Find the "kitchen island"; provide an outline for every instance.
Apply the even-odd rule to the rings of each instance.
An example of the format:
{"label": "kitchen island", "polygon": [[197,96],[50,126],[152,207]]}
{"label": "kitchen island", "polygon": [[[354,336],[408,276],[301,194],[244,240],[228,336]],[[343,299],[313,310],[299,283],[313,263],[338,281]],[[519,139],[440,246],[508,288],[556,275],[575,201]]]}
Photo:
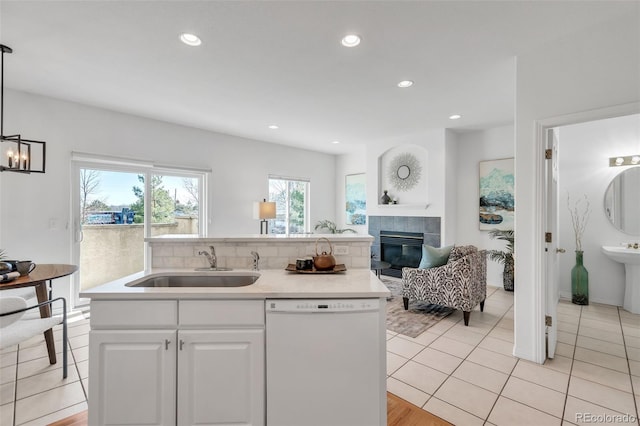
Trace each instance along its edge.
{"label": "kitchen island", "polygon": [[[89,421],[91,425],[114,424],[186,425],[190,424],[297,425],[369,426],[386,424],[386,341],[385,306],[389,291],[368,268],[349,269],[343,273],[305,274],[276,269],[203,272],[185,268],[155,268],[82,292],[81,297],[91,298]],[[258,275],[251,285],[235,287],[137,287],[137,283],[156,277],[178,276],[201,277],[227,275]]]}

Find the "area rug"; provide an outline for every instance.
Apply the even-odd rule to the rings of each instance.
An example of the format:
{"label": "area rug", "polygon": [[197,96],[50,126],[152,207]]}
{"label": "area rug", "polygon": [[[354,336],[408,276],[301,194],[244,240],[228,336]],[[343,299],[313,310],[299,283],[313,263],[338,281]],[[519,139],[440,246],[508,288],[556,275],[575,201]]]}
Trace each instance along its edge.
{"label": "area rug", "polygon": [[391,292],[391,296],[387,301],[387,318],[386,316],[387,329],[414,338],[418,336],[454,311],[452,308],[420,302],[411,301],[409,305],[409,310],[404,310],[402,295],[402,281],[398,278],[383,276],[381,280]]}

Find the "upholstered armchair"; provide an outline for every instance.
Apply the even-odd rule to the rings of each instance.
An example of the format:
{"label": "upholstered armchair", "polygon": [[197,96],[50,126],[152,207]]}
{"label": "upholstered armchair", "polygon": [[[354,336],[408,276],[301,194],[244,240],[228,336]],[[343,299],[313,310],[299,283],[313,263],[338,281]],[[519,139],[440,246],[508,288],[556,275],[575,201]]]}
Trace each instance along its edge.
{"label": "upholstered armchair", "polygon": [[482,312],[486,295],[486,258],[487,254],[485,250],[479,250],[474,246],[469,246],[453,246],[446,265],[424,269],[406,267],[402,269],[403,295],[404,309],[408,309],[409,301],[421,301],[462,310],[463,312],[465,326],[468,326],[470,313],[479,303]]}

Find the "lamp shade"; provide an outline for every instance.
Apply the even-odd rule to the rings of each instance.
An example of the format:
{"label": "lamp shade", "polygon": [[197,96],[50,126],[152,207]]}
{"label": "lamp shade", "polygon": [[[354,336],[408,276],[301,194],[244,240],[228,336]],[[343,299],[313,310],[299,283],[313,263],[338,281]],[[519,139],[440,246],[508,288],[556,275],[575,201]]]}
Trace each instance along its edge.
{"label": "lamp shade", "polygon": [[272,219],[276,218],[276,202],[267,202],[265,198],[262,202],[254,202],[254,219]]}
{"label": "lamp shade", "polygon": [[259,213],[259,218],[262,219],[271,219],[276,218],[276,203],[274,202],[260,202]]}

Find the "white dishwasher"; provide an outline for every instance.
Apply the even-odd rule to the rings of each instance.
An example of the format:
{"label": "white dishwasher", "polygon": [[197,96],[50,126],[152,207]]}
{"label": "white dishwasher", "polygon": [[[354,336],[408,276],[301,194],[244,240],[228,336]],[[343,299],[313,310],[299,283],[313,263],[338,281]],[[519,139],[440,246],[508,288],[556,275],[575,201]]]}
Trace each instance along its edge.
{"label": "white dishwasher", "polygon": [[386,425],[386,352],[385,299],[338,299],[334,300],[306,299],[266,300],[266,338],[267,426],[369,426]]}

